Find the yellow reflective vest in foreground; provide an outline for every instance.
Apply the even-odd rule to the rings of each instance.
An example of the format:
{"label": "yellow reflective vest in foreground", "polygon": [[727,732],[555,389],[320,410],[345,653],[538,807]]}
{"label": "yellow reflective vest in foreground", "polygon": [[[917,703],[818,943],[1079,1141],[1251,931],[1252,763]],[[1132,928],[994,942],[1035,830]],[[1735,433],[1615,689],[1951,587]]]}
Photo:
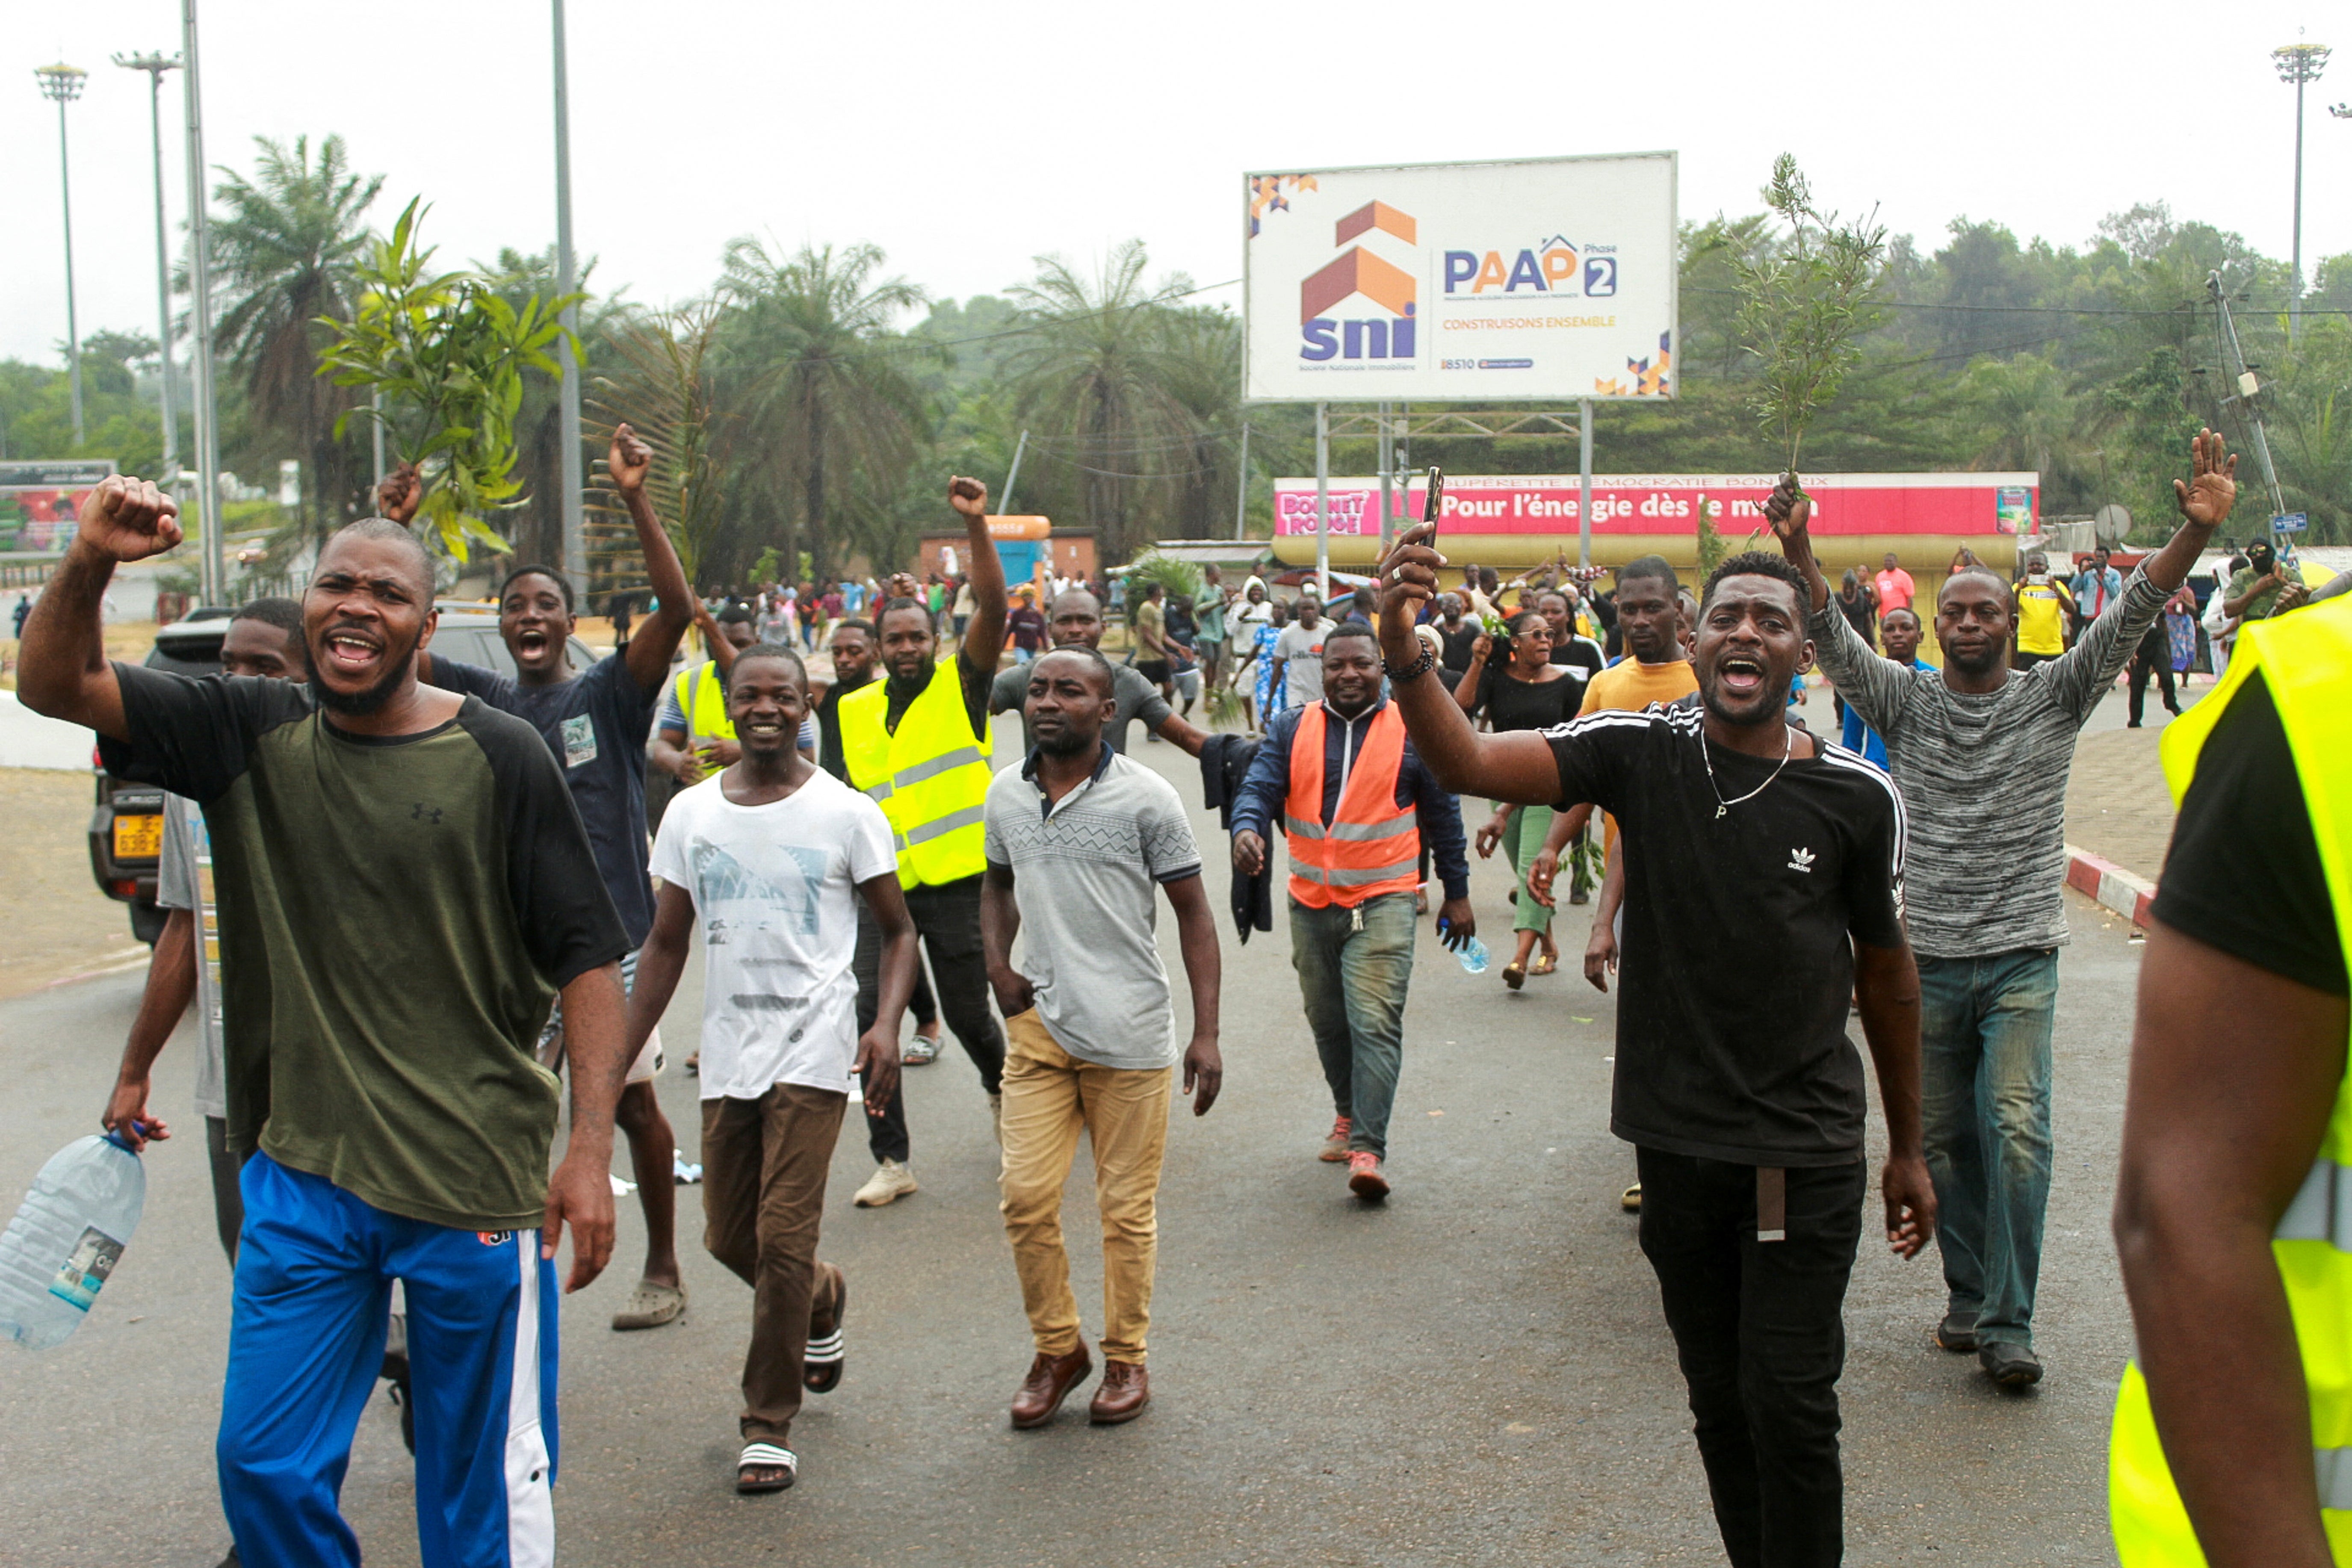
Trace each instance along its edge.
{"label": "yellow reflective vest in foreground", "polygon": [[[2352,600],[2339,600],[2245,626],[2221,686],[2167,729],[2161,746],[2168,783],[2178,801],[2193,777],[2199,752],[2242,682],[2259,667],[2275,702],[2306,801],[2340,939],[2352,948]],[[2352,1568],[2352,1071],[2340,1083],[2315,1163],[2276,1230],[2273,1247],[2292,1312],[2311,1404],[2314,1455],[2325,1529],[2336,1563]],[[2117,1552],[2125,1568],[2200,1568],[2207,1562],[2168,1470],[2140,1371],[2127,1367],[2115,1415],[2110,1458],[2110,1508]]]}
{"label": "yellow reflective vest in foreground", "polygon": [[901,886],[944,885],[984,871],[984,803],[991,778],[992,741],[975,733],[955,662],[935,664],[928,685],[905,711],[894,734],[885,727],[887,680],[877,679],[842,698],[836,708],[849,782],[879,804],[892,828]]}

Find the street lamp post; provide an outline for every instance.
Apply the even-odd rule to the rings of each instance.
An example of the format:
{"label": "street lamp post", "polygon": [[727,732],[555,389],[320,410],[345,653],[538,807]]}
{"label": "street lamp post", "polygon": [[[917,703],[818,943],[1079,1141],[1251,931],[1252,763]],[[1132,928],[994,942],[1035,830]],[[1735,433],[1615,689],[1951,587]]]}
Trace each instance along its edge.
{"label": "street lamp post", "polygon": [[2332,51],[2328,46],[2298,44],[2273,50],[2273,58],[2282,80],[2295,87],[2295,120],[2293,237],[2288,336],[2291,344],[2299,329],[2304,290],[2300,260],[2301,248],[2305,86],[2318,79]]}
{"label": "street lamp post", "polygon": [[218,481],[219,448],[215,386],[214,334],[209,269],[209,233],[198,37],[197,0],[182,0],[184,79],[189,195],[189,258],[193,321],[192,361],[203,588],[205,604],[219,605],[226,595],[225,542]]}
{"label": "street lamp post", "polygon": [[68,370],[71,418],[75,444],[78,448],[85,442],[80,358],[75,303],[69,166],[68,152],[66,106],[81,96],[88,74],[81,68],[60,63],[35,69],[42,94],[58,104],[59,139],[68,339]]}
{"label": "street lamp post", "polygon": [[[589,586],[584,532],[584,469],[581,414],[581,370],[576,353],[579,315],[576,304],[567,304],[562,317],[568,339],[558,348],[561,368],[560,403],[562,566],[576,595],[584,598]],[[558,293],[568,298],[576,289],[576,268],[572,237],[566,40],[564,0],[551,0],[554,89]]]}
{"label": "street lamp post", "polygon": [[173,385],[173,329],[170,312],[168,248],[161,122],[161,93],[164,73],[180,68],[180,58],[155,51],[143,55],[115,55],[112,61],[121,68],[147,71],[152,78],[151,117],[152,131],[154,202],[158,270],[157,275],[161,371],[161,415],[164,479],[168,490],[177,495],[180,471]]}

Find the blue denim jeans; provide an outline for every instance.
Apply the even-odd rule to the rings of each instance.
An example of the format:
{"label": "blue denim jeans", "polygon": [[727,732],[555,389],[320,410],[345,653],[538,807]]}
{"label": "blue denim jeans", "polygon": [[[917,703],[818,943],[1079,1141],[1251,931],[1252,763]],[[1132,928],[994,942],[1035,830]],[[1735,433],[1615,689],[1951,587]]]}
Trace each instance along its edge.
{"label": "blue denim jeans", "polygon": [[1926,1154],[1939,1205],[1938,1240],[1952,1310],[1978,1314],[1978,1338],[2029,1346],[2052,1170],[2052,1043],[2059,960],[2055,949],[2035,949],[1960,959],[1917,957],[1922,1001],[1922,1067]]}
{"label": "blue denim jeans", "polygon": [[1414,894],[1399,892],[1378,896],[1355,909],[1289,907],[1294,961],[1307,1018],[1338,1115],[1351,1119],[1349,1148],[1386,1157],[1385,1137],[1402,1064],[1402,1026],[1414,949],[1416,924]]}

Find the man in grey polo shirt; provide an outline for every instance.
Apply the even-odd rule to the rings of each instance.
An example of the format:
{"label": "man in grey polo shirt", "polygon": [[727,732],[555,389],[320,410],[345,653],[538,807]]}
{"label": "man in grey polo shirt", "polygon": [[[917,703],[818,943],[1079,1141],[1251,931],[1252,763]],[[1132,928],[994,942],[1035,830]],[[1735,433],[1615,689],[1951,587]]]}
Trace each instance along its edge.
{"label": "man in grey polo shirt", "polygon": [[[997,773],[987,795],[982,934],[990,981],[1005,1018],[1009,1049],[1003,1073],[1002,1207],[1035,1343],[1034,1361],[1011,1410],[1015,1428],[1044,1426],[1093,1365],[1082,1339],[1060,1223],[1061,1198],[1082,1131],[1091,1140],[1105,1248],[1104,1378],[1088,1412],[1097,1425],[1132,1420],[1150,1401],[1144,1347],[1156,1253],[1156,1205],[1176,1048],[1169,981],[1156,946],[1156,884],[1173,908],[1192,994],[1193,1033],[1181,1058],[1195,1115],[1206,1114],[1221,1086],[1218,939],[1192,829],[1175,789],[1155,773],[1113,751],[1101,732],[1117,710],[1112,667],[1091,647],[1063,646],[1026,667],[1025,718],[1036,742],[1024,766]],[[1013,966],[1012,943],[1024,930],[1023,964]]]}
{"label": "man in grey polo shirt", "polygon": [[[1155,684],[1131,665],[1112,666],[1114,712],[1101,733],[1113,753],[1124,754],[1130,722],[1140,718],[1151,740],[1165,738],[1197,758],[1207,734],[1176,715]],[[1077,647],[1097,649],[1105,629],[1099,603],[1090,592],[1071,589],[1055,597],[1050,607],[1049,628],[1054,647]],[[1024,711],[1024,751],[1034,750],[1038,741],[1024,711],[1030,674],[1027,665],[1016,665],[999,673],[992,686],[989,703],[990,714]]]}

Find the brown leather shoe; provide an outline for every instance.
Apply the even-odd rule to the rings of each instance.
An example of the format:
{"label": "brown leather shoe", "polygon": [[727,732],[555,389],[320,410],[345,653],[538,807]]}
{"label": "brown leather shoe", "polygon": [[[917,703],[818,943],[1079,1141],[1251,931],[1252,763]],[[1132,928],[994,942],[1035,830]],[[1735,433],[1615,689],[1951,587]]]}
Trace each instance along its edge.
{"label": "brown leather shoe", "polygon": [[1103,1379],[1090,1403],[1089,1420],[1097,1426],[1125,1423],[1139,1415],[1150,1401],[1148,1374],[1145,1365],[1107,1359]]}
{"label": "brown leather shoe", "polygon": [[1072,1352],[1059,1358],[1039,1352],[1012,1405],[1011,1423],[1015,1429],[1032,1429],[1050,1423],[1071,1389],[1092,1372],[1094,1363],[1083,1342]]}

